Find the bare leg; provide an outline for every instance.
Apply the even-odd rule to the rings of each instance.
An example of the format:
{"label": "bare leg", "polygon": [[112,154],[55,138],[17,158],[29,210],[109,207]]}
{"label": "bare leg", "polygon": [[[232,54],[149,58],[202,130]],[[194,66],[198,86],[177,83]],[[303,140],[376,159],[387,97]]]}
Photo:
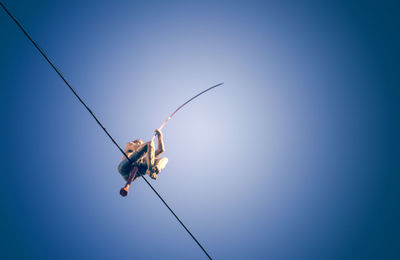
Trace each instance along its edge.
{"label": "bare leg", "polygon": [[152,179],[157,179],[157,175],[153,172],[152,173],[152,169],[155,164],[155,154],[154,141],[149,141],[151,142],[148,142],[147,150],[146,163],[148,167],[147,173],[149,174]]}
{"label": "bare leg", "polygon": [[164,158],[158,159],[155,160],[155,164],[153,168],[152,167],[152,171],[156,173],[157,174],[159,174],[166,166],[168,162],[168,158],[166,157],[162,157]]}

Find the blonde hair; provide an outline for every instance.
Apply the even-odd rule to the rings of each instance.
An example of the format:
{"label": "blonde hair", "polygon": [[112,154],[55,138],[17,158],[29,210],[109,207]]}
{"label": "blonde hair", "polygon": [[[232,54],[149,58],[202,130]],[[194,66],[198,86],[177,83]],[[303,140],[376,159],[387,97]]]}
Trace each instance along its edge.
{"label": "blonde hair", "polygon": [[[129,157],[129,154],[133,152],[138,149],[138,148],[142,143],[143,145],[143,141],[141,139],[137,139],[133,141],[127,143],[125,148],[124,151]],[[122,159],[124,159],[127,157],[123,156]]]}

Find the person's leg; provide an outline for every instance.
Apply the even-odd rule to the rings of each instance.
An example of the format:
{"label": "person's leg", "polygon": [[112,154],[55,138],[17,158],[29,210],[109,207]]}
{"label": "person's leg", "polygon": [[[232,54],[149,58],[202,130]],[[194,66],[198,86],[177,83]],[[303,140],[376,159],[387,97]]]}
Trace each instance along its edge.
{"label": "person's leg", "polygon": [[157,174],[159,174],[166,166],[168,162],[168,158],[166,157],[162,157],[164,158],[157,159],[156,158],[155,163],[152,169],[152,171],[156,173]]}
{"label": "person's leg", "polygon": [[155,154],[154,141],[151,141],[146,144],[148,144],[147,149],[146,163],[148,167],[147,172],[150,176],[153,179],[157,179],[157,177],[156,173],[152,172],[152,169],[155,163]]}

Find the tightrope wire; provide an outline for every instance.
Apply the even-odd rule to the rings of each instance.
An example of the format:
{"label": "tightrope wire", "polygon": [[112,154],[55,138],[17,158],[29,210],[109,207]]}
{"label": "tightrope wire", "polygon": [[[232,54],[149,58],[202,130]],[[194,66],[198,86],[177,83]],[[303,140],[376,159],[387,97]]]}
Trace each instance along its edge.
{"label": "tightrope wire", "polygon": [[[16,24],[41,54],[66,84],[80,102],[87,110],[92,116],[98,124],[117,147],[126,158],[132,163],[133,163],[127,155],[103,125],[88,106],[86,104],[68,82],[62,74],[41,49],[38,45],[30,36],[23,27],[14,17],[7,9],[1,1],[0,4],[1,6],[8,15]],[[169,206],[161,196],[142,174],[141,176],[149,186],[155,193],[168,209],[174,216],[183,227],[202,250],[206,254],[208,258],[212,260],[211,256],[208,253],[200,243],[175,213]],[[183,106],[183,105],[177,109],[170,117],[178,110]],[[194,97],[196,97],[205,92],[204,90],[203,92]],[[184,104],[184,105],[189,102],[190,100]],[[210,88],[216,87],[217,85]]]}

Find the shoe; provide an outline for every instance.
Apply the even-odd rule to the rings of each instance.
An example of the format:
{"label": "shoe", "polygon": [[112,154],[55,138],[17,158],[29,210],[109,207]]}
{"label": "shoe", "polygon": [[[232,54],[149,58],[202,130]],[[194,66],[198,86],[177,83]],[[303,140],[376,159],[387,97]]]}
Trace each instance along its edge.
{"label": "shoe", "polygon": [[155,180],[157,180],[158,177],[156,173],[155,172],[151,172],[150,177]]}
{"label": "shoe", "polygon": [[152,170],[151,171],[157,174],[159,174],[160,171],[158,167],[156,166],[152,167]]}

